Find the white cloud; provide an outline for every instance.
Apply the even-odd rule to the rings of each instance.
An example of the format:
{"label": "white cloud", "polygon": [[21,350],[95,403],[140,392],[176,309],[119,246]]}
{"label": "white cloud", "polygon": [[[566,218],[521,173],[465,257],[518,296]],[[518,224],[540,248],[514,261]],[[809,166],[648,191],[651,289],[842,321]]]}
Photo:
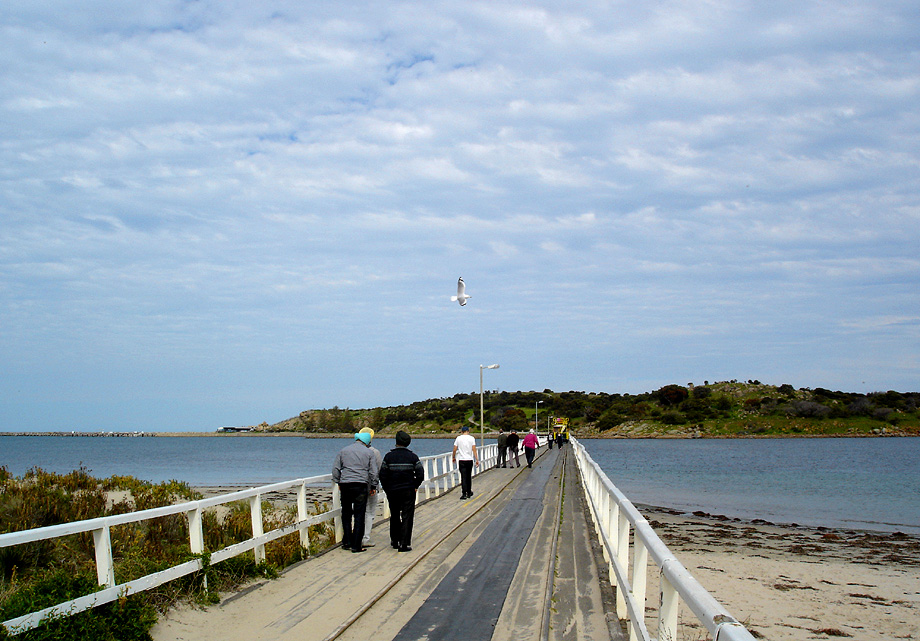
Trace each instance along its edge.
{"label": "white cloud", "polygon": [[[653,380],[678,355],[694,371],[724,371],[733,367],[802,372],[803,385],[828,386],[813,377],[833,368],[835,380],[891,388],[915,386],[917,359],[897,356],[916,350],[916,324],[905,310],[918,305],[920,74],[915,52],[916,12],[901,2],[747,4],[731,1],[630,4],[401,3],[355,5],[122,3],[116,13],[99,4],[15,2],[0,15],[0,51],[7,66],[0,89],[0,317],[3,362],[20,363],[21,381],[78,377],[80,359],[108,360],[138,380],[175,375],[191,381],[220,354],[234,353],[237,380],[279,371],[309,390],[326,360],[342,371],[341,398],[288,398],[289,406],[401,402],[463,389],[454,371],[437,359],[444,335],[463,335],[471,361],[488,361],[497,350],[521,372],[538,372],[530,342],[580,363],[543,380],[501,381],[502,388],[580,388],[595,380]],[[369,351],[392,345],[388,358],[436,363],[422,378],[363,390]],[[878,350],[871,362],[901,359],[893,372],[833,360],[819,347],[856,331]],[[459,274],[468,279],[474,298],[463,311],[441,305]],[[5,380],[0,425],[28,420],[30,406],[14,404]],[[257,403],[278,395],[262,387],[253,393],[256,420],[280,411]],[[117,416],[136,386],[122,398],[90,400]],[[202,401],[197,418],[205,429],[211,407]]]}

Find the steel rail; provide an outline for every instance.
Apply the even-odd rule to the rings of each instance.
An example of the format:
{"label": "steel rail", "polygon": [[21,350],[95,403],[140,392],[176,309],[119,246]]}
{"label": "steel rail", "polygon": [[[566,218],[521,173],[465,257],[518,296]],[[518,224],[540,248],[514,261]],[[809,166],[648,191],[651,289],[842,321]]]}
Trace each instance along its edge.
{"label": "steel rail", "polygon": [[[454,527],[438,542],[420,555],[402,570],[367,601],[362,605],[330,634],[321,641],[334,641],[360,620],[366,614],[382,599],[400,583],[411,571],[436,550],[444,550],[447,541],[451,539],[451,536],[493,502],[500,497],[503,491],[521,475],[521,469],[500,487],[500,489],[467,516]],[[456,549],[461,543],[457,542],[451,550]]]}
{"label": "steel rail", "polygon": [[566,483],[567,449],[561,451],[562,457],[560,465],[560,483],[559,494],[554,513],[554,522],[548,579],[544,596],[544,601],[541,610],[543,621],[541,626],[540,641],[548,641],[551,622],[550,606],[555,589],[555,575],[559,534],[562,518],[562,513]]}

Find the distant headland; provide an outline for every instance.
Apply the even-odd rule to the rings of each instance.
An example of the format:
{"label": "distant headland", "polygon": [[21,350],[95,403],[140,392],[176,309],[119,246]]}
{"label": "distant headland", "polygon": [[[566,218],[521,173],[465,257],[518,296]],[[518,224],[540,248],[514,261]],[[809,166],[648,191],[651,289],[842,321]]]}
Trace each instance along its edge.
{"label": "distant headland", "polygon": [[[488,433],[511,429],[526,430],[537,425],[542,432],[554,429],[554,419],[563,419],[572,435],[584,438],[709,438],[825,436],[920,436],[920,393],[889,391],[866,394],[766,384],[753,380],[745,382],[733,381],[667,386],[642,394],[619,394],[573,391],[488,391],[483,394],[484,428]],[[246,428],[251,435],[280,433],[313,436],[350,434],[366,426],[385,436],[404,428],[414,435],[447,436],[458,431],[461,424],[479,425],[480,393],[473,392],[415,402],[407,405],[361,409],[308,409],[293,417],[270,425],[266,422]]]}

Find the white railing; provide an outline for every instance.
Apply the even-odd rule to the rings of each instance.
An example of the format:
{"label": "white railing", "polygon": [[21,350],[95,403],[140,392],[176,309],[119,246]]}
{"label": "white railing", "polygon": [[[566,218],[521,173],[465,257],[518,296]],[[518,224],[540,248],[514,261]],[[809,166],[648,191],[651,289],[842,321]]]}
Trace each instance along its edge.
{"label": "white railing", "polygon": [[[249,500],[253,538],[210,553],[208,562],[213,565],[249,551],[253,552],[256,563],[265,561],[265,544],[298,531],[302,547],[309,548],[309,526],[333,520],[336,543],[342,540],[341,508],[314,515],[308,513],[307,487],[331,484],[331,474],[286,481],[175,505],[10,533],[0,534],[0,548],[88,532],[93,534],[98,584],[103,588],[97,592],[2,622],[8,633],[16,635],[38,626],[42,621],[54,617],[69,616],[116,600],[134,593],[155,588],[165,583],[202,570],[205,566],[204,555],[203,513],[205,509],[236,501]],[[179,565],[120,584],[116,584],[110,532],[113,527],[178,514],[186,515],[189,527],[189,548],[191,553],[202,556]],[[426,479],[418,495],[418,500],[436,498],[460,483],[459,469],[451,460],[451,452],[422,458]],[[263,533],[262,495],[289,489],[298,487],[297,522]],[[497,455],[497,445],[491,444],[484,447],[480,453],[481,464],[474,474],[493,468]],[[337,485],[332,484],[332,506],[339,505]],[[389,516],[388,504],[384,501],[384,515]]]}
{"label": "white railing", "polygon": [[[616,608],[618,619],[628,621],[630,641],[651,641],[645,618],[646,590],[649,556],[659,569],[660,603],[658,610],[657,637],[658,641],[672,641],[677,639],[678,608],[681,599],[716,641],[752,641],[754,636],[741,624],[696,581],[661,540],[647,521],[611,481],[577,440],[572,437],[571,441],[596,529],[610,567],[611,576],[616,580]],[[630,564],[630,529],[633,534],[631,577],[629,572]]]}

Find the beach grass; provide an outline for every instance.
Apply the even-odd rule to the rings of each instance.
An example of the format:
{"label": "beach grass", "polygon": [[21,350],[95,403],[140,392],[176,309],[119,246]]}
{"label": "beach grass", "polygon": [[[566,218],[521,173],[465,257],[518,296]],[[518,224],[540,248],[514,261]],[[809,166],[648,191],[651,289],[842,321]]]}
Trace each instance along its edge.
{"label": "beach grass", "polygon": [[[213,566],[208,563],[203,571],[74,616],[55,619],[16,637],[24,641],[78,639],[146,640],[158,615],[180,600],[202,603],[216,603],[220,592],[230,590],[257,576],[275,577],[279,571],[332,542],[331,527],[321,525],[311,526],[312,551],[303,549],[296,533],[281,538],[266,545],[266,561],[257,565],[251,552]],[[0,466],[0,533],[12,532],[169,505],[202,498],[202,494],[181,481],[170,481],[156,484],[121,475],[99,480],[82,468],[66,474],[54,474],[34,467],[18,478]],[[30,613],[98,590],[92,534],[84,533],[0,549],[0,621]],[[190,552],[188,522],[181,514],[113,527],[111,531],[115,577],[118,585],[176,565],[196,557]],[[251,538],[252,530],[249,503],[240,501],[204,513],[203,526],[206,548],[212,552]],[[296,507],[264,501],[262,506],[264,531],[269,531],[297,521]],[[326,511],[326,506],[316,501],[313,512]],[[0,626],[0,639],[6,633]]]}

